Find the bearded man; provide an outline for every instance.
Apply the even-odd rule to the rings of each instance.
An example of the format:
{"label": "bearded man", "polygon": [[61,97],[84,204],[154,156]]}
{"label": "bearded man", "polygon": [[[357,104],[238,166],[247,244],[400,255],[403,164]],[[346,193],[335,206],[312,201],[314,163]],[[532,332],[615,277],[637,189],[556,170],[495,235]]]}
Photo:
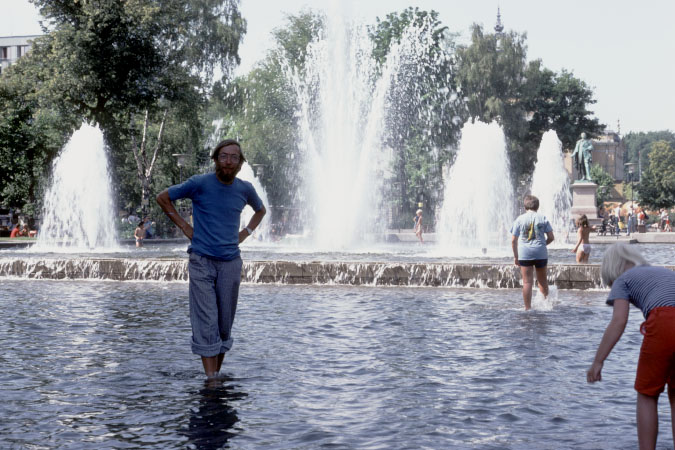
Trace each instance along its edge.
{"label": "bearded man", "polygon": [[[201,356],[204,370],[208,379],[217,378],[226,352],[230,350],[233,342],[231,331],[236,311],[242,266],[239,244],[249,237],[264,217],[266,210],[252,184],[236,177],[245,161],[241,146],[237,141],[230,139],[220,142],[211,154],[215,165],[215,172],[203,175],[196,175],[181,184],[172,186],[160,193],[156,199],[161,208],[191,241],[188,251],[189,255],[189,302],[192,331],[192,352]],[[172,202],[182,198],[192,199],[194,228],[178,214]],[[241,212],[248,203],[255,212],[245,228],[239,229]]]}

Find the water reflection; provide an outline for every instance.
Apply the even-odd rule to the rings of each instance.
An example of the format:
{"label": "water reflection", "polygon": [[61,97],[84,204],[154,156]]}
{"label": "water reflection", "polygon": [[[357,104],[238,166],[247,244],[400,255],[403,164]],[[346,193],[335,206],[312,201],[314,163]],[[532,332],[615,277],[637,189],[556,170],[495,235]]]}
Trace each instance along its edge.
{"label": "water reflection", "polygon": [[180,432],[188,438],[188,442],[200,450],[207,450],[224,448],[230,439],[238,434],[234,428],[239,419],[234,403],[247,397],[246,393],[241,390],[241,386],[234,384],[234,379],[227,377],[222,377],[216,380],[205,382],[204,387],[191,395],[193,405],[190,409],[189,421],[186,428]]}

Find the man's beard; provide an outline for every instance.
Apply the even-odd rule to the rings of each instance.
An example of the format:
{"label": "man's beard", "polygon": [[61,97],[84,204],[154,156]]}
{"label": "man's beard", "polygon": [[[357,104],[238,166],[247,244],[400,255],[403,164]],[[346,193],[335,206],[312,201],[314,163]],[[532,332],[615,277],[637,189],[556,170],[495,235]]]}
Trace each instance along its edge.
{"label": "man's beard", "polygon": [[216,168],[216,172],[218,179],[227,184],[228,184],[232,183],[238,171],[236,169],[231,171],[225,171],[222,167],[218,166]]}

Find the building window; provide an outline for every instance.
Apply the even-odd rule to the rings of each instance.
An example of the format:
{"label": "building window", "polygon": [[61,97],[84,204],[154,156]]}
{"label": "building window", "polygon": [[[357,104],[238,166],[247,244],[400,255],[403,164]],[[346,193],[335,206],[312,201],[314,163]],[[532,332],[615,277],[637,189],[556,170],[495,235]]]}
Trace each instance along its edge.
{"label": "building window", "polygon": [[8,47],[0,47],[0,58],[3,59],[8,59]]}
{"label": "building window", "polygon": [[17,59],[21,57],[22,55],[22,46],[18,46],[16,47],[17,55]]}

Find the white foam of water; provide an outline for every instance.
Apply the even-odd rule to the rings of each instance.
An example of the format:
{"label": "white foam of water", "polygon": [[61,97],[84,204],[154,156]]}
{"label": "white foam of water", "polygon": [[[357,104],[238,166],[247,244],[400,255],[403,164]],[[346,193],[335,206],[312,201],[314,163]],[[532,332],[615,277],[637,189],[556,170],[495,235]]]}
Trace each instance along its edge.
{"label": "white foam of water", "polygon": [[569,238],[571,222],[571,213],[572,199],[569,176],[564,167],[562,144],[554,130],[549,130],[543,136],[537,155],[537,160],[532,179],[531,193],[539,198],[540,202],[539,212],[547,217],[552,226],[555,239],[552,245],[559,246],[569,243]]}
{"label": "white foam of water", "polygon": [[81,128],[74,133],[58,157],[54,161],[51,179],[51,185],[45,196],[42,221],[35,250],[63,252],[107,252],[119,250],[115,221],[113,198],[103,135],[98,127],[83,124]]}
{"label": "white foam of water", "polygon": [[533,295],[532,302],[532,309],[540,311],[550,311],[555,307],[553,306],[559,302],[558,294],[558,290],[556,286],[549,285],[549,294],[546,298],[536,287],[536,295]]}
{"label": "white foam of water", "polygon": [[437,233],[440,251],[449,256],[455,256],[478,251],[488,253],[503,252],[510,247],[509,230],[513,220],[514,198],[504,134],[500,126],[495,122],[488,124],[479,121],[464,125],[457,157],[447,176],[443,204],[440,212]]}
{"label": "white foam of water", "polygon": [[[237,177],[241,179],[252,183],[258,195],[261,199],[265,207],[269,209],[269,204],[266,192],[259,179],[255,175],[251,167],[248,162],[244,162],[240,171]],[[268,213],[255,231],[254,237],[263,240],[267,240],[269,236],[269,230],[270,218],[268,209]],[[242,228],[246,227],[254,213],[253,209],[247,205],[242,212],[240,222]]]}

